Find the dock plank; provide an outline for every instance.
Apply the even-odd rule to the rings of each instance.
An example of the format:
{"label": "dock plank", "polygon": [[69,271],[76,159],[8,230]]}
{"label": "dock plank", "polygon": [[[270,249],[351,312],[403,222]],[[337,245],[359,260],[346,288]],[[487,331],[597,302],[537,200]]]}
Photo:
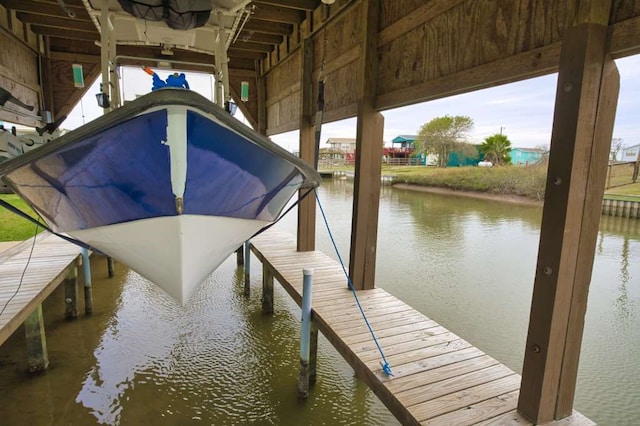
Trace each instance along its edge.
{"label": "dock plank", "polygon": [[[347,287],[347,282],[340,264],[322,252],[295,252],[295,237],[272,228],[251,241],[251,250],[299,306],[301,302],[303,268],[314,268],[312,311],[317,327],[402,424],[468,425],[530,424],[516,412],[521,377],[468,342],[380,288],[357,291],[358,299],[394,373],[393,377],[388,377],[381,371],[380,354],[363,319],[352,293]],[[554,425],[594,425],[592,421],[575,412],[571,417],[550,424]]]}
{"label": "dock plank", "polygon": [[0,316],[0,344],[4,343],[26,319],[66,277],[73,268],[77,266],[81,255],[80,248],[48,233],[41,233],[35,239],[35,246],[32,239],[23,242],[5,251],[0,254],[0,310],[5,309]]}

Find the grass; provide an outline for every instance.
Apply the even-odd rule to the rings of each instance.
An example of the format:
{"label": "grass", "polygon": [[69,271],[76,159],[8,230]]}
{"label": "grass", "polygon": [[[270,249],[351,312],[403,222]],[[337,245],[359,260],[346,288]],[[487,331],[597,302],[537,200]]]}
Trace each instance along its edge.
{"label": "grass", "polygon": [[[4,208],[0,208],[0,242],[11,241],[18,241],[27,239],[34,235],[35,225],[27,220]],[[24,200],[17,195],[13,194],[0,194],[0,199],[7,202],[13,206],[31,215],[32,217],[37,218],[36,214],[27,204]],[[37,232],[41,232],[41,227]]]}
{"label": "grass", "polygon": [[640,198],[640,182],[612,188],[606,191],[606,194],[614,198],[614,196],[636,198]]}
{"label": "grass", "polygon": [[[486,168],[474,167],[453,167],[444,169],[435,167],[413,166],[382,166],[382,175],[395,176],[395,182],[409,184],[488,193],[502,195],[513,195],[522,196],[543,202],[546,183],[547,168],[545,164],[536,164],[529,166],[513,166]],[[607,198],[630,200],[638,200],[640,196],[640,181],[638,183],[621,186],[605,191]],[[349,170],[353,170],[353,166],[347,166]]]}
{"label": "grass", "polygon": [[426,186],[441,187],[456,190],[462,190],[488,193],[502,195],[513,195],[522,196],[540,201],[544,200],[544,190],[546,182],[546,165],[533,165],[525,167],[495,167],[491,168],[471,167],[464,167],[440,169],[432,167],[409,167],[398,170],[387,170],[383,168],[383,172],[396,176],[395,182]]}

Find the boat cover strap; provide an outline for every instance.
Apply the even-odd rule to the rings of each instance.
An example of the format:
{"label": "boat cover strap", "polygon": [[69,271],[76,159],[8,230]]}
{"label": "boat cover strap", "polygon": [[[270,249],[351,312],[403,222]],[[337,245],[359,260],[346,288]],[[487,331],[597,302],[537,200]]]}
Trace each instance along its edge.
{"label": "boat cover strap", "polygon": [[288,213],[295,207],[312,192],[316,189],[314,188],[309,188],[303,195],[298,197],[298,198],[284,213],[279,216],[277,220],[271,223],[263,228],[257,232],[249,239],[253,238],[269,229],[277,223]]}
{"label": "boat cover strap", "polygon": [[10,211],[29,221],[33,223],[54,235],[58,236],[66,241],[86,249],[93,251],[97,253],[101,253],[100,251],[80,241],[63,234],[56,232],[49,227],[44,223],[34,218],[22,211],[5,201],[0,199],[0,206],[4,207]]}
{"label": "boat cover strap", "polygon": [[126,12],[138,18],[150,21],[165,21],[170,28],[177,30],[187,30],[204,26],[209,19],[212,8],[212,4],[210,0],[118,0],[119,3]]}

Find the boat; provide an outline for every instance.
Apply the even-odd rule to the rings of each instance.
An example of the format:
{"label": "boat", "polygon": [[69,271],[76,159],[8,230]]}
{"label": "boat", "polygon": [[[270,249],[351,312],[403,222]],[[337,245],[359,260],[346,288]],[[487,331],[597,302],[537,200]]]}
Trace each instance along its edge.
{"label": "boat", "polygon": [[39,214],[54,231],[66,234],[125,264],[163,289],[181,304],[186,302],[198,286],[230,255],[256,233],[278,220],[288,202],[301,189],[311,189],[319,185],[320,177],[314,168],[232,117],[227,111],[193,91],[169,87],[150,92],[38,148],[0,164],[0,177]]}

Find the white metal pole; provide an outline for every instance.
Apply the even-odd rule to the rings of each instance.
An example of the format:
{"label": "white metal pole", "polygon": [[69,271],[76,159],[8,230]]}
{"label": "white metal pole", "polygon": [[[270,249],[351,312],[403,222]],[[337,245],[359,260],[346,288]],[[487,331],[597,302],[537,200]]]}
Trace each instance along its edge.
{"label": "white metal pole", "polygon": [[298,382],[298,399],[307,399],[309,390],[309,368],[310,350],[311,328],[311,315],[312,295],[313,273],[313,269],[305,269],[303,271],[303,290],[301,307],[302,315],[302,321],[300,343],[300,370]]}

